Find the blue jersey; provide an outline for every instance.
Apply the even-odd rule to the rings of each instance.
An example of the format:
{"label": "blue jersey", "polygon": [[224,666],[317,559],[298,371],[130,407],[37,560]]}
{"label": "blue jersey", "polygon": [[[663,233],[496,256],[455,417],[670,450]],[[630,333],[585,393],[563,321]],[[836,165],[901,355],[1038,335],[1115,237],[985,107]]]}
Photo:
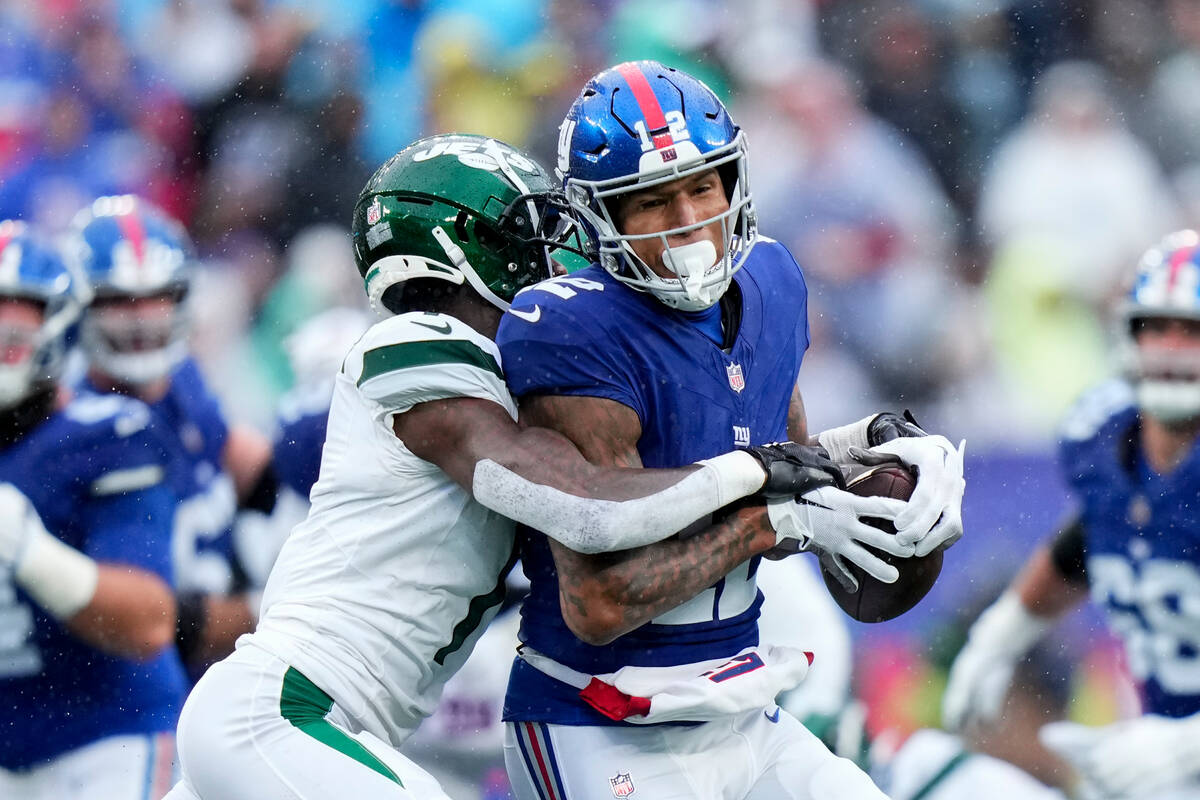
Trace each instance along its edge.
{"label": "blue jersey", "polygon": [[315,386],[298,387],[281,399],[278,417],[278,433],[273,446],[273,466],[281,484],[307,499],[318,477],[332,396],[332,385],[326,382]]}
{"label": "blue jersey", "polygon": [[[171,581],[170,532],[175,499],[164,479],[170,454],[145,405],[114,395],[83,394],[0,453],[0,481],[11,482],[27,495],[51,534],[98,561],[133,565]],[[13,770],[29,767],[111,735],[173,731],[185,691],[185,677],[175,648],[168,648],[150,661],[137,662],[105,654],[75,637],[13,584],[10,575],[0,573],[0,767]]]}
{"label": "blue jersey", "polygon": [[[170,482],[180,502],[175,517],[173,536],[174,568],[179,590],[223,594],[235,589],[236,563],[233,535],[237,504],[233,481],[223,466],[223,453],[228,435],[228,428],[218,402],[209,390],[195,362],[189,358],[173,371],[166,394],[150,405],[160,427],[171,442],[174,456]],[[96,391],[92,384],[85,382],[85,388]]]}
{"label": "blue jersey", "polygon": [[1200,519],[1196,507],[1200,492],[1200,447],[1194,447],[1171,474],[1159,475],[1149,468],[1140,449],[1137,412],[1129,386],[1112,382],[1085,396],[1067,424],[1061,454],[1067,480],[1081,503],[1088,580],[1093,600],[1104,608],[1113,629],[1123,638],[1131,671],[1141,684],[1145,712],[1178,717],[1200,712]]}
{"label": "blue jersey", "polygon": [[[784,247],[767,239],[752,251],[747,263],[733,276],[741,296],[742,311],[737,336],[727,353],[693,319],[665,307],[651,295],[633,291],[597,266],[523,290],[502,320],[498,337],[506,378],[514,394],[584,395],[612,399],[636,411],[643,431],[637,446],[644,466],[671,468],[713,457],[737,447],[787,439],[787,411],[803,355],[808,345],[807,292],[800,269]],[[757,558],[743,565],[692,600],[605,646],[586,645],[570,632],[560,614],[556,572],[545,537],[537,532],[522,533],[522,559],[532,587],[522,609],[521,641],[571,667],[589,674],[608,673],[627,665],[663,667],[728,656],[758,642],[757,617],[762,598],[753,581]],[[571,724],[613,724],[578,699],[576,691],[517,660],[506,700],[505,718]]]}

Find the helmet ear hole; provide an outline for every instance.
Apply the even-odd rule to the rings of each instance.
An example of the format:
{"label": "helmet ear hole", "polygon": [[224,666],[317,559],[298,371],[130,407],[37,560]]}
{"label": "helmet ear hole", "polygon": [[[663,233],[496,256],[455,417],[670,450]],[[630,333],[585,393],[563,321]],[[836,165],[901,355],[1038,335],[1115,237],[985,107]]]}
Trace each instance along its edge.
{"label": "helmet ear hole", "polygon": [[503,251],[505,246],[506,240],[503,234],[495,227],[486,221],[480,219],[476,219],[473,228],[474,235],[476,240],[481,247],[499,253]]}

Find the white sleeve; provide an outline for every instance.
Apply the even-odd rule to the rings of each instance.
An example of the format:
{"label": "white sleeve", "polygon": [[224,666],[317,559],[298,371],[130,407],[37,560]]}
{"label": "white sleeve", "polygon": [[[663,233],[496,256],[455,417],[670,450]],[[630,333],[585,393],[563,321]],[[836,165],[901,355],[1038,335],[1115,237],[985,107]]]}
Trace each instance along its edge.
{"label": "white sleeve", "polygon": [[488,458],[476,463],[471,489],[477,501],[496,512],[539,530],[574,551],[587,554],[635,548],[664,539],[716,510],[761,488],[765,478],[762,468],[754,457],[744,452],[733,452],[698,463],[703,467],[666,489],[640,498],[618,501],[581,497],[530,481]]}

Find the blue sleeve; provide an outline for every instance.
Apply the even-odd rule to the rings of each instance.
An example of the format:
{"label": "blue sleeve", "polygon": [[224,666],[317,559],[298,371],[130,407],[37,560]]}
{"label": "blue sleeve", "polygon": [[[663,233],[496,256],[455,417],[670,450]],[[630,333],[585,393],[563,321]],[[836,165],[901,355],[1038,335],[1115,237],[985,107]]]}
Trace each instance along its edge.
{"label": "blue sleeve", "polygon": [[645,423],[644,404],[636,387],[640,384],[631,373],[631,362],[614,342],[601,342],[596,339],[604,335],[603,328],[593,315],[586,296],[562,300],[541,292],[527,291],[517,297],[513,307],[518,310],[540,308],[540,315],[534,323],[507,313],[501,321],[497,339],[506,380],[515,397],[540,394],[589,396],[610,399],[631,407]]}
{"label": "blue sleeve", "polygon": [[171,533],[176,497],[162,482],[142,490],[91,499],[87,509],[86,554],[99,562],[113,562],[132,565],[155,573],[170,585],[174,584],[171,556]]}

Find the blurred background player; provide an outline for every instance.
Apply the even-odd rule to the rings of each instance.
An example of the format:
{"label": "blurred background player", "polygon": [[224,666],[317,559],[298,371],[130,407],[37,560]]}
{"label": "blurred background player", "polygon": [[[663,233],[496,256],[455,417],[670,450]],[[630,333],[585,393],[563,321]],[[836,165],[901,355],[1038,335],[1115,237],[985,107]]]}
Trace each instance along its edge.
{"label": "blurred background player", "polygon": [[1141,689],[1143,716],[1094,729],[1065,722],[1044,727],[1042,741],[1068,758],[1094,796],[1117,798],[1200,797],[1200,567],[1196,544],[1200,529],[1196,506],[1200,483],[1200,238],[1191,230],[1170,235],[1141,258],[1121,317],[1127,381],[1106,383],[1082,398],[1064,427],[1061,454],[1064,471],[1078,501],[1078,512],[1049,543],[1038,549],[1000,599],[979,618],[952,669],[944,703],[945,723],[957,729],[994,720],[1000,714],[1014,666],[1058,618],[1089,596],[1106,611],[1111,628],[1123,639],[1127,662]]}
{"label": "blurred background player", "polygon": [[[820,737],[833,753],[853,760],[867,771],[891,800],[954,800],[968,796],[980,800],[1061,800],[1065,797],[1011,764],[969,749],[962,738],[928,727],[903,735],[891,729],[872,736],[867,732],[865,707],[851,693],[852,641],[845,613],[833,602],[812,561],[788,558],[761,563],[757,581],[765,597],[760,622],[762,640],[789,644],[818,654],[804,683],[779,697],[778,704]],[[796,608],[804,609],[802,622],[797,621]]]}
{"label": "blurred background player", "polygon": [[30,800],[105,798],[133,800],[162,797],[173,777],[174,725],[185,691],[184,671],[174,647],[175,615],[169,533],[176,500],[167,483],[168,451],[148,409],[137,400],[84,393],[72,399],[57,383],[69,329],[78,319],[87,288],[67,270],[58,254],[36,240],[21,222],[0,221],[0,482],[0,707],[4,708],[0,745],[0,796]]}
{"label": "blurred background player", "polygon": [[[270,517],[256,522],[258,530],[243,537],[243,543],[253,538],[260,546],[240,550],[246,570],[263,583],[273,561],[291,528],[306,517],[309,506],[309,494],[318,477],[336,376],[349,349],[373,322],[373,316],[366,309],[342,306],[325,310],[305,322],[285,340],[284,345],[295,381],[293,387],[279,401],[271,461],[279,482],[278,496]],[[243,527],[253,524],[248,519],[243,519]]]}
{"label": "blurred background player", "polygon": [[[606,69],[588,80],[560,127],[558,167],[568,199],[593,239],[593,266],[522,291],[502,321],[498,340],[524,422],[557,429],[597,465],[671,467],[714,455],[732,445],[810,438],[796,380],[809,340],[806,287],[800,268],[785,247],[759,233],[748,177],[746,138],[715,94],[696,78],[655,61],[636,61]],[[834,757],[791,716],[773,707],[774,695],[748,689],[778,668],[757,651],[760,595],[754,578],[762,551],[724,548],[705,554],[702,540],[732,522],[729,518],[674,544],[685,569],[649,549],[599,557],[577,554],[533,533],[521,544],[532,593],[523,608],[522,651],[513,668],[506,705],[506,759],[516,795],[525,800],[568,793],[589,799],[643,792],[662,796],[834,798],[883,796],[859,769]],[[875,424],[894,415],[875,415],[820,436],[836,462],[875,445],[921,467],[913,498],[890,509],[899,533],[884,536],[858,519],[866,501],[830,485],[771,506],[771,523],[847,580],[851,561],[880,581],[895,582],[900,572],[863,547],[868,544],[902,558],[951,544],[961,536],[962,452],[902,420],[884,444]],[[605,706],[590,696],[591,681],[625,675],[625,693],[650,699],[650,713]],[[679,682],[709,673],[710,695],[697,690],[691,705],[655,718],[654,704],[671,707]],[[703,722],[689,727],[652,724],[683,720]]]}
{"label": "blurred background player", "polygon": [[[519,426],[492,337],[516,290],[551,275],[550,251],[565,245],[575,232],[548,174],[526,155],[491,138],[452,134],[417,141],[382,165],[360,195],[354,213],[356,260],[372,305],[393,315],[371,327],[347,353],[337,377],[319,478],[311,493],[311,512],[287,539],[267,583],[259,626],[233,654],[207,671],[190,696],[179,722],[183,779],[169,795],[174,798],[445,797],[431,775],[396,751],[435,706],[444,682],[462,665],[503,598],[504,580],[517,557],[514,518],[544,528],[582,551],[632,547],[662,538],[731,501],[761,491],[793,495],[826,466],[799,457],[811,449],[788,445],[728,453],[680,470],[630,472],[592,468],[568,442],[548,431]],[[775,532],[765,527],[757,538],[764,549],[776,543]]]}
{"label": "blurred background player", "polygon": [[240,565],[234,538],[235,516],[240,506],[270,512],[277,491],[267,439],[249,427],[229,425],[188,350],[188,294],[195,264],[190,240],[181,225],[150,204],[131,195],[100,197],[74,219],[69,245],[95,295],[83,318],[80,337],[88,368],[82,387],[95,392],[114,392],[137,398],[149,405],[173,440],[177,461],[173,476],[180,501],[175,517],[172,547],[178,592],[178,647],[194,679],[210,662],[231,652],[236,637],[253,629],[258,599]]}

